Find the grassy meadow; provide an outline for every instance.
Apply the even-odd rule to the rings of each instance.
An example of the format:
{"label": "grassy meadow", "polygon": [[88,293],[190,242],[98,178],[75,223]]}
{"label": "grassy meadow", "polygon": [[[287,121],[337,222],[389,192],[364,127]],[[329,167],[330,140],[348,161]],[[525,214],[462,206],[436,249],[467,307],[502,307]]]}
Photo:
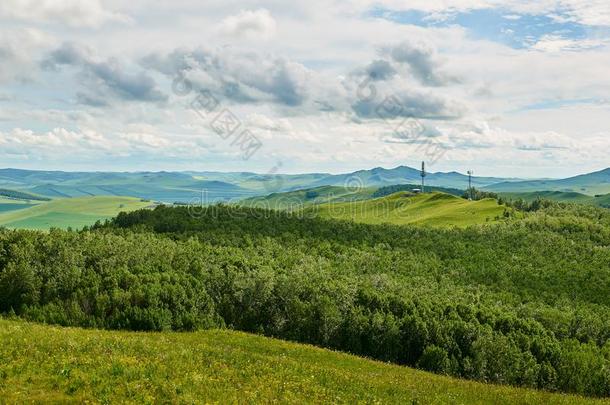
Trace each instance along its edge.
{"label": "grassy meadow", "polygon": [[301,210],[306,207],[319,204],[347,202],[364,200],[372,198],[377,188],[368,188],[353,190],[344,187],[336,186],[325,186],[317,188],[280,193],[275,193],[265,196],[248,198],[236,203],[241,206],[267,209],[284,210],[290,211]]}
{"label": "grassy meadow", "polygon": [[29,201],[10,198],[0,196],[0,215],[10,212],[17,211],[23,209],[34,207],[38,203]]}
{"label": "grassy meadow", "polygon": [[96,196],[98,197],[85,197],[58,199],[38,204],[24,204],[12,203],[21,208],[12,210],[0,208],[0,225],[10,228],[33,229],[46,230],[50,228],[80,228],[91,225],[97,221],[112,218],[122,211],[126,212],[148,207],[152,204],[132,197]]}
{"label": "grassy meadow", "polygon": [[405,192],[400,192],[382,198],[353,202],[322,204],[309,208],[306,213],[324,218],[341,219],[370,224],[378,224],[389,223],[397,225],[415,224],[442,227],[449,227],[453,226],[462,227],[472,225],[496,222],[502,217],[506,208],[498,204],[496,200],[488,199],[477,201],[469,201],[459,197],[437,192],[417,195]]}
{"label": "grassy meadow", "polygon": [[35,402],[79,403],[243,403],[338,403],[515,404],[601,404],[610,402],[566,395],[460,380],[313,347],[227,330],[213,330],[190,333],[147,333],[104,331],[54,327],[0,319],[0,397],[8,403]]}

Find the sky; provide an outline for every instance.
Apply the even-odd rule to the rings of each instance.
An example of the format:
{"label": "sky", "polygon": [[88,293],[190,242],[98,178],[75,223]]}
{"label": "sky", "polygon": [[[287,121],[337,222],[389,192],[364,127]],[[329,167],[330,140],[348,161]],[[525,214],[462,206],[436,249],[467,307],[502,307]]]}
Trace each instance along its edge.
{"label": "sky", "polygon": [[252,171],[262,173],[345,172],[376,167],[417,166],[425,159],[431,171],[473,171],[478,175],[528,178],[567,177],[610,167],[610,4],[605,0],[411,0],[294,0],[289,2],[278,0],[154,0],[2,0],[0,7],[0,166],[43,170],[128,171],[192,170],[197,171]]}

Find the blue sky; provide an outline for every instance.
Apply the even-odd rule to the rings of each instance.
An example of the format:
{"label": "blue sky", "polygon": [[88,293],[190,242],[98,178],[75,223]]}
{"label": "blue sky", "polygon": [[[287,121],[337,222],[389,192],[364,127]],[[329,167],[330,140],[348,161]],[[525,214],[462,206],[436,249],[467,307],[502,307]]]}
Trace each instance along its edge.
{"label": "blue sky", "polygon": [[402,24],[415,25],[428,28],[448,27],[455,25],[466,28],[473,39],[487,40],[499,43],[517,49],[527,49],[547,35],[555,35],[572,40],[583,40],[607,30],[598,27],[594,28],[577,22],[567,21],[562,21],[559,15],[537,15],[519,14],[503,8],[473,10],[439,15],[417,10],[397,11],[376,7],[369,12],[371,17],[382,18]]}
{"label": "blue sky", "polygon": [[[160,0],[153,3],[143,0],[55,0],[33,9],[22,0],[4,0],[0,6],[0,166],[39,169],[88,170],[206,170],[270,172],[279,166],[283,172],[342,172],[379,166],[416,165],[422,160],[429,160],[432,170],[457,171],[475,170],[483,175],[534,177],[562,177],[609,167],[610,129],[610,5],[604,0],[544,0],[534,3],[523,0],[376,0],[298,0],[288,3],[271,0],[220,1]],[[201,90],[218,102],[218,111],[206,115],[190,107]],[[217,114],[227,110],[240,126],[231,134],[219,133]],[[193,89],[189,94],[177,94],[171,85],[178,76],[186,79]]]}

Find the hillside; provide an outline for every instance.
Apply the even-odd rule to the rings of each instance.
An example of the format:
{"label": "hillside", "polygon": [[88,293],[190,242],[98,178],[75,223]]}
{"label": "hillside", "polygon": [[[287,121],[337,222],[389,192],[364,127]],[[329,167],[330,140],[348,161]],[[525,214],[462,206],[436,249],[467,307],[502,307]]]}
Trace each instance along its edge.
{"label": "hillside", "polygon": [[[0,169],[0,187],[52,198],[62,198],[106,195],[115,196],[130,196],[169,203],[178,202],[187,203],[195,200],[207,202],[230,201],[234,202],[245,198],[326,186],[367,188],[389,186],[400,184],[420,184],[420,171],[403,165],[392,169],[377,168],[340,174],[318,173],[292,174],[261,174],[245,172],[224,173],[218,172],[65,172]],[[465,189],[468,184],[468,176],[456,172],[442,173],[430,172],[426,182],[431,186]],[[497,183],[517,180],[489,177],[473,177],[473,183],[477,188]]]}
{"label": "hillside", "polygon": [[130,211],[151,206],[151,202],[142,201],[138,199],[129,197],[86,197],[58,199],[34,205],[19,204],[20,209],[10,210],[5,207],[4,213],[0,213],[0,226],[11,228],[40,229],[48,229],[52,227],[61,228],[73,227],[78,228],[94,224],[98,220],[108,219],[115,216],[122,211]]}
{"label": "hillside", "polygon": [[522,389],[489,385],[459,380],[316,348],[237,332],[215,330],[193,333],[129,333],[60,328],[0,319],[0,397],[9,403],[38,402],[123,402],[144,403],[180,402],[267,403],[354,403],[358,402],[403,404],[418,401],[427,403],[482,404],[492,403],[499,404],[580,404],[609,403],[575,396],[554,394]]}
{"label": "hillside", "polygon": [[[400,184],[388,186],[352,189],[340,186],[323,186],[307,189],[278,193],[273,193],[266,196],[248,198],[237,202],[236,204],[242,206],[269,209],[297,211],[305,209],[314,205],[369,200],[387,196],[402,191],[406,191],[410,192],[414,189],[419,189],[422,185],[412,184]],[[438,187],[427,187],[428,191],[442,192],[457,196],[461,196],[464,192],[463,190]]]}
{"label": "hillside", "polygon": [[288,210],[301,209],[307,206],[318,204],[333,202],[357,201],[371,198],[376,191],[375,187],[359,190],[351,190],[344,187],[334,186],[322,186],[314,188],[280,193],[273,193],[269,195],[261,197],[254,197],[242,200],[236,203],[242,206],[281,210]]}
{"label": "hillside", "polygon": [[0,215],[4,213],[34,207],[38,203],[34,203],[28,200],[21,200],[0,196]]}
{"label": "hillside", "polygon": [[610,208],[610,194],[592,196],[574,192],[550,191],[534,191],[536,192],[516,193],[500,193],[500,196],[506,199],[513,200],[523,199],[524,201],[531,202],[537,199],[543,199],[560,202],[596,205],[601,207]]}
{"label": "hillside", "polygon": [[159,207],[121,214],[109,223],[81,232],[56,230],[45,232],[0,229],[0,251],[4,252],[0,269],[0,313],[30,321],[102,329],[142,331],[191,331],[226,328],[310,344],[429,371],[479,381],[610,398],[610,331],[610,298],[606,290],[610,279],[610,211],[588,206],[550,204],[517,219],[495,225],[451,228],[367,224],[295,216],[291,213],[222,205],[195,214],[190,207]]}
{"label": "hillside", "polygon": [[505,207],[501,206],[494,199],[488,199],[477,201],[470,201],[451,195],[437,192],[422,194],[413,194],[406,192],[400,192],[388,196],[370,200],[348,203],[338,203],[318,205],[307,210],[307,215],[315,215],[323,218],[342,219],[371,224],[391,223],[399,225],[410,224],[437,226],[464,226],[495,222],[503,217]]}
{"label": "hillside", "polygon": [[576,192],[592,196],[599,194],[610,194],[610,168],[596,172],[577,176],[565,179],[555,180],[538,180],[518,182],[504,182],[486,186],[485,188],[491,191],[500,192],[524,192],[547,191]]}
{"label": "hillside", "polygon": [[102,196],[128,196],[140,199],[147,199],[169,203],[178,202],[209,202],[224,201],[232,199],[239,199],[258,194],[253,190],[244,189],[237,184],[221,181],[217,179],[203,178],[180,172],[70,172],[36,171],[9,169],[0,169],[0,186],[5,187],[25,193],[33,193],[41,196],[53,198],[64,198]]}
{"label": "hillside", "polygon": [[[404,166],[389,169],[379,167],[340,174],[318,173],[290,174],[262,174],[246,172],[129,172],[65,172],[0,169],[0,187],[25,193],[33,193],[44,198],[62,198],[106,195],[111,196],[130,196],[169,203],[178,202],[186,203],[195,201],[207,203],[235,201],[258,196],[329,186],[340,187],[375,188],[405,184],[420,184],[420,170]],[[561,180],[539,180],[525,181],[518,179],[473,176],[472,186],[500,192],[561,191],[578,192],[591,195],[610,193],[610,169],[603,171]],[[426,178],[427,186],[462,189],[468,188],[468,175],[455,172],[429,172]]]}
{"label": "hillside", "polygon": [[11,199],[21,200],[26,201],[49,201],[49,198],[43,197],[33,194],[20,191],[11,190],[7,189],[0,189],[0,197]]}
{"label": "hillside", "polygon": [[[399,184],[419,184],[421,181],[420,170],[404,166],[399,166],[392,169],[387,169],[379,167],[368,170],[361,170],[346,174],[330,175],[324,177],[311,184],[311,186],[330,185],[343,185],[348,183],[355,178],[362,184],[368,187],[378,187]],[[426,183],[432,186],[457,188],[465,190],[468,186],[468,176],[457,172],[430,172],[426,178]],[[474,187],[480,187],[506,181],[517,181],[514,179],[504,179],[489,177],[473,177]]]}

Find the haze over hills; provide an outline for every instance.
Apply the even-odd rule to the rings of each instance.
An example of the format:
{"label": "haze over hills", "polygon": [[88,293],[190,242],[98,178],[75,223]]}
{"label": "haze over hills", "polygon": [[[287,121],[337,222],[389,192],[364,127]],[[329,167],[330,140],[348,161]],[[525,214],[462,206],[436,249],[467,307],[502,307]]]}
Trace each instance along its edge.
{"label": "haze over hills", "polygon": [[[23,191],[47,197],[58,198],[105,195],[124,195],[169,202],[179,201],[188,202],[205,190],[210,201],[237,199],[259,195],[325,186],[349,186],[353,188],[372,187],[420,182],[420,171],[406,166],[400,166],[393,169],[377,168],[342,174],[314,173],[290,175],[261,174],[245,172],[224,173],[218,172],[71,172],[51,171],[35,171],[15,169],[0,169],[0,187]],[[455,172],[448,173],[429,173],[426,182],[431,185],[464,189],[468,184],[468,176]],[[473,177],[473,184],[478,187],[488,186],[493,184],[519,180],[487,177]]]}
{"label": "haze over hills", "polygon": [[567,179],[547,180],[535,180],[516,182],[503,182],[486,186],[487,189],[498,192],[522,192],[545,191],[577,192],[589,195],[604,194],[610,193],[610,168],[608,168],[597,172],[575,176]]}
{"label": "haze over hills", "polygon": [[[177,202],[188,203],[197,200],[206,202],[235,201],[250,197],[268,195],[274,193],[308,189],[325,186],[337,186],[358,189],[404,184],[420,184],[420,170],[404,166],[400,166],[392,169],[376,168],[341,174],[317,173],[293,174],[260,174],[248,172],[131,172],[84,172],[38,171],[14,169],[0,169],[0,188],[29,193],[48,198],[64,198],[102,196],[129,196],[168,203]],[[599,172],[558,180],[529,180],[473,176],[472,181],[473,187],[501,192],[563,191],[584,193],[589,195],[610,193],[610,168]],[[468,175],[455,172],[433,172],[427,174],[426,185],[462,189],[468,188]]]}

